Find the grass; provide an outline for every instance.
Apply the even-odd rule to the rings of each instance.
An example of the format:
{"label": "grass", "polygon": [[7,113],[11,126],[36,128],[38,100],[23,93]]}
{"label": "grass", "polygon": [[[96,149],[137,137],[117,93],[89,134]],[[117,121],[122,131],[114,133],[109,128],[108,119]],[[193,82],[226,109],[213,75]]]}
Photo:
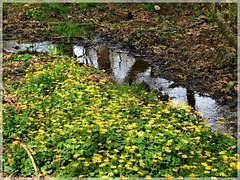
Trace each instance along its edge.
{"label": "grass", "polygon": [[49,54],[52,56],[64,56],[63,49],[64,51],[63,47],[55,47],[57,46],[51,47],[50,45],[48,46]]}
{"label": "grass", "polygon": [[65,14],[69,12],[70,12],[70,8],[67,6],[63,6],[62,4],[58,3],[42,3],[41,7],[42,7],[43,10],[50,12],[59,12],[61,14]]}
{"label": "grass", "polygon": [[83,9],[89,9],[87,8],[95,7],[99,5],[99,3],[78,3],[80,8]]}
{"label": "grass", "polygon": [[[67,177],[237,177],[237,140],[218,133],[211,132],[209,126],[204,124],[202,119],[191,113],[188,106],[181,107],[172,107],[171,102],[160,102],[154,99],[155,95],[142,89],[140,84],[118,85],[108,79],[104,71],[76,62],[76,59],[51,56],[38,56],[29,56],[28,61],[31,62],[23,75],[17,79],[4,78],[4,86],[12,97],[17,97],[18,101],[12,101],[6,98],[3,107],[3,166],[4,172],[13,177],[21,175],[26,177],[34,174],[33,166],[27,153],[17,142],[24,143],[33,156],[39,170],[44,176]],[[17,57],[21,61],[17,55],[9,55],[4,57],[3,62],[14,61]],[[18,86],[14,90],[10,90],[14,84]]]}
{"label": "grass", "polygon": [[71,38],[77,37],[88,38],[92,38],[93,36],[91,32],[90,31],[92,27],[92,25],[88,24],[85,26],[80,26],[76,23],[73,21],[69,21],[71,22],[61,23],[57,25],[53,25],[52,24],[51,29],[53,29],[55,33],[56,32],[58,36],[63,36],[67,38],[67,42],[70,42]]}

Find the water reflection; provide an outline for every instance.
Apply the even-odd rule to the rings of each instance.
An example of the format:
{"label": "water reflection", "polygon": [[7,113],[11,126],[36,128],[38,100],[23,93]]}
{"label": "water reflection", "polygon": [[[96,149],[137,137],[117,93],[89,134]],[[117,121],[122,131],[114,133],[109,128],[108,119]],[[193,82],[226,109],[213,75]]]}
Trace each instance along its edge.
{"label": "water reflection", "polygon": [[123,52],[117,52],[111,51],[106,48],[97,47],[90,50],[88,54],[84,55],[86,51],[83,47],[84,46],[74,46],[73,48],[73,52],[76,57],[83,56],[79,58],[78,57],[78,61],[88,64],[94,65],[94,67],[101,69],[105,69],[109,70],[110,73],[109,73],[112,77],[113,78],[119,82],[123,82],[126,78],[131,68],[135,62],[135,58],[130,56],[127,53]]}
{"label": "water reflection", "polygon": [[194,108],[195,108],[196,100],[195,101],[194,91],[191,89],[187,88],[187,100],[188,104]]}
{"label": "water reflection", "polygon": [[99,48],[98,47],[97,52],[98,60],[97,58],[98,68],[101,69],[110,70],[111,66],[111,63],[108,50],[105,48]]}
{"label": "water reflection", "polygon": [[26,43],[19,43],[15,41],[4,41],[3,44],[3,48],[4,50],[9,52],[16,53],[20,51],[24,51],[28,49],[29,50],[35,52],[33,51],[40,52],[50,52],[50,49],[53,49],[55,45],[54,45],[50,42],[46,41],[42,42]]}
{"label": "water reflection", "polygon": [[[145,72],[137,74],[136,81],[144,82],[148,84],[151,89],[160,90],[163,94],[167,94],[172,101],[179,105],[184,105],[184,102],[188,102],[188,104],[195,108],[196,111],[201,112],[203,119],[209,118],[208,123],[214,131],[219,129],[219,127],[217,121],[222,117],[224,117],[224,120],[225,124],[221,127],[226,130],[224,131],[228,133],[232,132],[235,136],[236,135],[237,129],[237,111],[232,109],[227,106],[221,106],[213,99],[209,97],[211,96],[207,94],[201,95],[199,93],[187,88],[179,87],[171,88],[171,86],[174,82],[173,81],[169,81],[165,79],[157,77],[158,78],[152,78],[151,75],[151,67],[149,67]],[[234,128],[231,131],[230,127]]]}

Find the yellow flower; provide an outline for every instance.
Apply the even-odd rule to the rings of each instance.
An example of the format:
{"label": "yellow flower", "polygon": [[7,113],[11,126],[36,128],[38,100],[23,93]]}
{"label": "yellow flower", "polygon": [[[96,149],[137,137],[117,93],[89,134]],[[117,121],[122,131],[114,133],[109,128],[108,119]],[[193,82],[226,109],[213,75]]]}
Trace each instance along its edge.
{"label": "yellow flower", "polygon": [[121,163],[123,163],[125,161],[121,159],[122,160],[117,160]]}
{"label": "yellow flower", "polygon": [[134,171],[138,171],[138,167],[134,166],[133,169]]}
{"label": "yellow flower", "polygon": [[213,157],[210,159],[215,160],[218,158]]}
{"label": "yellow flower", "polygon": [[206,163],[201,163],[203,167],[204,165],[205,167],[209,165]]}
{"label": "yellow flower", "polygon": [[72,165],[75,167],[78,166],[78,163]]}
{"label": "yellow flower", "polygon": [[218,153],[221,155],[227,153],[225,152],[227,151],[222,151]]}
{"label": "yellow flower", "polygon": [[188,176],[191,177],[195,177],[195,174],[192,173]]}
{"label": "yellow flower", "polygon": [[137,134],[139,137],[143,137],[144,133],[145,132],[140,131],[142,132],[137,132]]}
{"label": "yellow flower", "polygon": [[110,176],[113,176],[114,174],[115,173],[111,172],[107,174]]}
{"label": "yellow flower", "polygon": [[222,172],[220,172],[219,175],[222,176],[227,177],[227,175]]}
{"label": "yellow flower", "polygon": [[176,149],[174,150],[179,150],[181,148],[178,146],[174,148]]}
{"label": "yellow flower", "polygon": [[119,152],[119,150],[115,149],[114,150],[115,152]]}
{"label": "yellow flower", "polygon": [[170,146],[171,145],[173,140],[168,140],[167,145],[168,146]]}
{"label": "yellow flower", "polygon": [[212,171],[214,171],[214,172],[218,170],[215,168],[213,168]]}
{"label": "yellow flower", "polygon": [[101,176],[101,178],[108,178],[108,176],[104,175],[105,176]]}
{"label": "yellow flower", "polygon": [[74,154],[73,157],[76,158],[80,156],[80,154]]}
{"label": "yellow flower", "polygon": [[173,176],[169,174],[165,174],[164,177],[171,178],[173,178]]}
{"label": "yellow flower", "polygon": [[14,143],[15,145],[18,144],[18,141],[13,141],[13,145]]}
{"label": "yellow flower", "polygon": [[182,155],[182,158],[187,158],[187,155]]}
{"label": "yellow flower", "polygon": [[66,167],[64,166],[62,166],[61,169],[66,169]]}
{"label": "yellow flower", "polygon": [[135,149],[131,149],[128,151],[133,152],[134,152]]}
{"label": "yellow flower", "polygon": [[231,162],[230,165],[230,167],[235,167],[237,164],[235,162]]}
{"label": "yellow flower", "polygon": [[215,177],[211,177],[211,179],[218,179]]}
{"label": "yellow flower", "polygon": [[210,170],[211,168],[211,166],[205,166],[206,171],[207,170]]}
{"label": "yellow flower", "polygon": [[68,144],[64,147],[69,148],[71,146]]}

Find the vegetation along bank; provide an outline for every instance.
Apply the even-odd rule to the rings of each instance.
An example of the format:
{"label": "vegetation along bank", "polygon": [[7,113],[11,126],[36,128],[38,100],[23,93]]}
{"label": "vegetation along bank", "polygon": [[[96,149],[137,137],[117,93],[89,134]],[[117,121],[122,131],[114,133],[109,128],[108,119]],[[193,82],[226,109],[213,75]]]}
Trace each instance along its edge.
{"label": "vegetation along bank", "polygon": [[[19,55],[9,53],[4,55],[4,67],[9,68],[12,74],[11,78],[4,77],[3,127],[3,168],[4,176],[21,177],[41,176],[48,177],[214,177],[237,177],[237,142],[235,138],[226,136],[217,132],[211,132],[209,126],[204,124],[203,120],[190,112],[190,107],[171,107],[171,101],[167,102],[157,101],[153,92],[147,92],[137,83],[120,85],[110,80],[103,70],[99,70],[77,62],[74,58],[64,57],[55,57],[44,54],[34,55],[26,53]],[[28,149],[31,156],[27,152],[22,146],[23,144]],[[30,159],[32,155],[34,163]]]}

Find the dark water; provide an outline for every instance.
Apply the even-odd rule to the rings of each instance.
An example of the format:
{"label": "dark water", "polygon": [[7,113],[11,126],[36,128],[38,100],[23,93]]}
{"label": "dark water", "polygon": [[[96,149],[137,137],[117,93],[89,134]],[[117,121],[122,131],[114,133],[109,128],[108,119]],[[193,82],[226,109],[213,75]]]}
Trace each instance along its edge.
{"label": "dark water", "polygon": [[[70,56],[79,57],[78,61],[95,66],[97,68],[106,70],[110,75],[114,79],[120,83],[124,81],[131,82],[143,82],[153,90],[160,91],[163,95],[167,95],[176,105],[182,106],[185,102],[192,106],[196,111],[201,112],[203,119],[209,118],[208,123],[211,127],[213,131],[221,131],[223,130],[236,136],[237,128],[237,109],[231,109],[230,107],[221,105],[215,100],[211,98],[209,94],[197,92],[190,89],[179,86],[174,86],[174,82],[157,76],[155,76],[154,69],[151,63],[151,59],[148,57],[142,57],[137,55],[131,54],[128,49],[122,49],[116,46],[106,44],[98,44],[89,51],[88,54],[81,57],[87,50],[83,45],[73,45],[68,47],[68,51],[70,51]],[[20,45],[14,41],[3,42],[3,49],[7,51],[16,52],[20,50],[23,51],[28,47],[38,51],[49,52],[55,45],[48,42],[25,44]],[[217,121],[219,121],[221,117],[224,117],[224,123],[220,130]]]}

